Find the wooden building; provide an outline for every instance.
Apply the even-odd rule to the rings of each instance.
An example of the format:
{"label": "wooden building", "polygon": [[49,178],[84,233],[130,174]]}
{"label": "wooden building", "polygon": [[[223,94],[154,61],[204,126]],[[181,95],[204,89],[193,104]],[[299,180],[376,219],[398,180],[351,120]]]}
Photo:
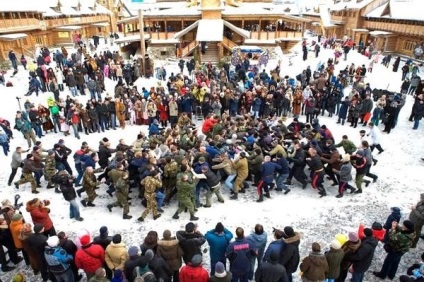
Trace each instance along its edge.
{"label": "wooden building", "polygon": [[[148,46],[157,48],[150,48],[149,51],[157,51],[154,57],[167,56],[171,52],[183,57],[190,55],[200,48],[201,42],[206,42],[207,48],[206,53],[200,57],[202,61],[216,62],[235,47],[243,45],[248,45],[262,47],[276,46],[280,45],[284,50],[288,50],[301,40],[305,26],[310,20],[291,15],[295,6],[277,5],[269,1],[262,2],[250,1],[239,2],[234,0],[226,0],[226,3],[216,0],[203,0],[199,3],[182,1],[164,2],[136,6],[132,9],[142,8],[143,12],[145,32]],[[117,21],[126,36],[117,42],[131,42],[136,49],[139,39],[139,16],[135,16]]]}
{"label": "wooden building", "polygon": [[[385,52],[393,52],[412,57],[417,46],[423,46],[424,38],[424,16],[422,12],[424,8],[424,1],[420,0],[334,0],[332,4],[324,3],[319,6],[319,28],[310,28],[316,32],[328,36],[335,36],[340,39],[345,35],[354,39],[357,45],[361,40],[366,43],[371,41],[378,50]],[[317,14],[305,16],[307,18],[318,22]],[[334,28],[328,28],[329,25],[338,26]]]}
{"label": "wooden building", "polygon": [[107,36],[110,31],[110,11],[106,8],[98,3],[94,0],[20,0],[18,1],[0,1],[0,59],[7,59],[9,50],[13,49],[17,55],[22,54],[30,57],[34,57],[36,48],[42,46],[59,46],[74,43],[76,35],[80,35],[83,39],[91,37],[94,35]]}

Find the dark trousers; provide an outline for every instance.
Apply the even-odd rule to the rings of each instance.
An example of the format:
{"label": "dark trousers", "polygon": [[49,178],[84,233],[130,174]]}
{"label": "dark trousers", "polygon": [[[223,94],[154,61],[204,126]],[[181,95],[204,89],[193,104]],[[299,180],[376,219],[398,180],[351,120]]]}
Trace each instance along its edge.
{"label": "dark trousers", "polygon": [[389,252],[386,257],[383,264],[382,268],[380,272],[381,277],[384,279],[387,277],[392,280],[395,276],[401,259],[404,253],[400,252]]}
{"label": "dark trousers", "polygon": [[9,185],[12,183],[15,177],[17,172],[17,168],[12,168],[12,171],[9,177],[8,182]]}
{"label": "dark trousers", "polygon": [[371,165],[372,164],[367,164],[366,167],[366,172],[365,176],[372,178],[373,180],[377,180],[378,176],[377,178],[377,175],[370,173]]}
{"label": "dark trousers", "polygon": [[[8,255],[11,261],[15,263],[17,263],[19,259],[18,255],[16,251],[12,241],[9,241],[6,237],[0,244],[0,263],[2,266],[7,264],[6,252],[5,254],[3,247],[4,245],[8,251]],[[12,238],[9,239],[12,240]]]}
{"label": "dark trousers", "polygon": [[245,274],[241,275],[233,273],[231,282],[248,282],[248,274]]}
{"label": "dark trousers", "polygon": [[291,177],[289,174],[289,177],[290,181],[293,176],[298,182],[300,182],[301,184],[305,184],[308,182],[306,181],[307,177],[306,174],[304,172],[304,167],[295,166],[294,165],[290,171]]}
{"label": "dark trousers", "polygon": [[374,148],[378,148],[376,149],[381,153],[383,151],[384,151],[380,144],[375,144],[370,146],[371,152],[373,152]]}

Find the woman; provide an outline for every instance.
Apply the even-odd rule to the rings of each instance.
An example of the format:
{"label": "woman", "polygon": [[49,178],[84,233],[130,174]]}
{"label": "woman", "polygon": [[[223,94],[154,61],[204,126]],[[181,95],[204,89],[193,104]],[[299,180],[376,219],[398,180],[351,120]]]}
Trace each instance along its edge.
{"label": "woman", "polygon": [[27,67],[27,61],[23,53],[20,60],[21,62],[21,63],[25,70],[27,70],[26,65]]}
{"label": "woman", "polygon": [[395,61],[393,65],[393,72],[397,72],[399,67],[400,61],[400,57],[398,56]]}
{"label": "woman", "polygon": [[159,114],[159,119],[162,127],[167,127],[168,122],[169,118],[168,109],[168,104],[162,100],[160,100],[158,108]]}
{"label": "woman", "polygon": [[52,122],[50,118],[50,112],[47,108],[40,104],[39,103],[38,110],[38,115],[42,123],[42,127],[45,132],[49,131],[49,130],[53,131],[54,127]]}
{"label": "woman", "polygon": [[156,119],[156,115],[157,109],[156,105],[153,101],[149,101],[146,108],[147,112],[148,124],[152,124],[154,119]]}
{"label": "woman", "polygon": [[302,94],[302,90],[299,88],[298,87],[295,91],[295,94],[292,105],[292,112],[295,118],[299,117],[301,111],[301,107],[303,100]]}
{"label": "woman", "polygon": [[49,88],[52,93],[53,91],[55,101],[58,102],[59,102],[60,96],[60,91],[59,86],[57,82],[56,78],[53,78],[49,83]]}
{"label": "woman", "polygon": [[57,67],[56,67],[54,72],[55,74],[56,82],[58,86],[59,90],[60,91],[64,91],[64,87],[63,83],[64,79],[64,76],[61,70]]}
{"label": "woman", "polygon": [[116,100],[115,103],[116,116],[120,124],[120,127],[123,129],[125,129],[125,117],[126,109],[124,104],[121,98],[120,98]]}

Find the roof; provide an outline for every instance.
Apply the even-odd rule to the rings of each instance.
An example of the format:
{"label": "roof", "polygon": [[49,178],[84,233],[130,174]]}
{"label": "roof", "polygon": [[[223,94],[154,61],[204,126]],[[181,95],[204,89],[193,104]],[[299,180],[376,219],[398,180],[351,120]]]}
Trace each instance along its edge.
{"label": "roof", "polygon": [[393,35],[393,33],[385,31],[382,31],[377,30],[369,32],[369,35],[374,36],[382,36]]}
{"label": "roof", "polygon": [[229,22],[224,20],[224,26],[225,26],[245,38],[250,38],[250,32],[242,28],[240,28],[234,25]]}
{"label": "roof", "polygon": [[390,0],[389,2],[382,5],[373,10],[366,15],[366,17],[373,18],[387,18],[392,19],[413,20],[424,21],[424,17],[422,11],[424,8],[424,4],[422,0]]}
{"label": "roof", "polygon": [[0,35],[0,40],[11,41],[23,38],[26,38],[27,36],[27,34],[23,33],[18,33],[14,34],[10,34]]}
{"label": "roof", "polygon": [[343,0],[339,2],[330,6],[330,10],[333,11],[340,11],[346,9],[352,9],[359,10],[365,7],[369,4],[376,0],[363,0],[359,2],[358,1],[360,0],[351,0],[345,1],[347,0]]}
{"label": "roof", "polygon": [[216,19],[218,20],[199,20],[198,28],[197,30],[196,41],[212,42],[213,41],[222,41],[223,39],[224,21],[220,19]]}
{"label": "roof", "polygon": [[58,30],[62,30],[71,31],[78,30],[82,28],[82,26],[63,26],[55,28]]}

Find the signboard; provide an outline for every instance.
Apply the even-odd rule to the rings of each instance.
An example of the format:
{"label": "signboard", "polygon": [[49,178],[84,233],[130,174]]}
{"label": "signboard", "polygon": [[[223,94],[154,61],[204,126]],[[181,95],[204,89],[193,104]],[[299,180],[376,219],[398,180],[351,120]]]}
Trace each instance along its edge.
{"label": "signboard", "polygon": [[69,38],[70,37],[69,32],[58,32],[58,38]]}

